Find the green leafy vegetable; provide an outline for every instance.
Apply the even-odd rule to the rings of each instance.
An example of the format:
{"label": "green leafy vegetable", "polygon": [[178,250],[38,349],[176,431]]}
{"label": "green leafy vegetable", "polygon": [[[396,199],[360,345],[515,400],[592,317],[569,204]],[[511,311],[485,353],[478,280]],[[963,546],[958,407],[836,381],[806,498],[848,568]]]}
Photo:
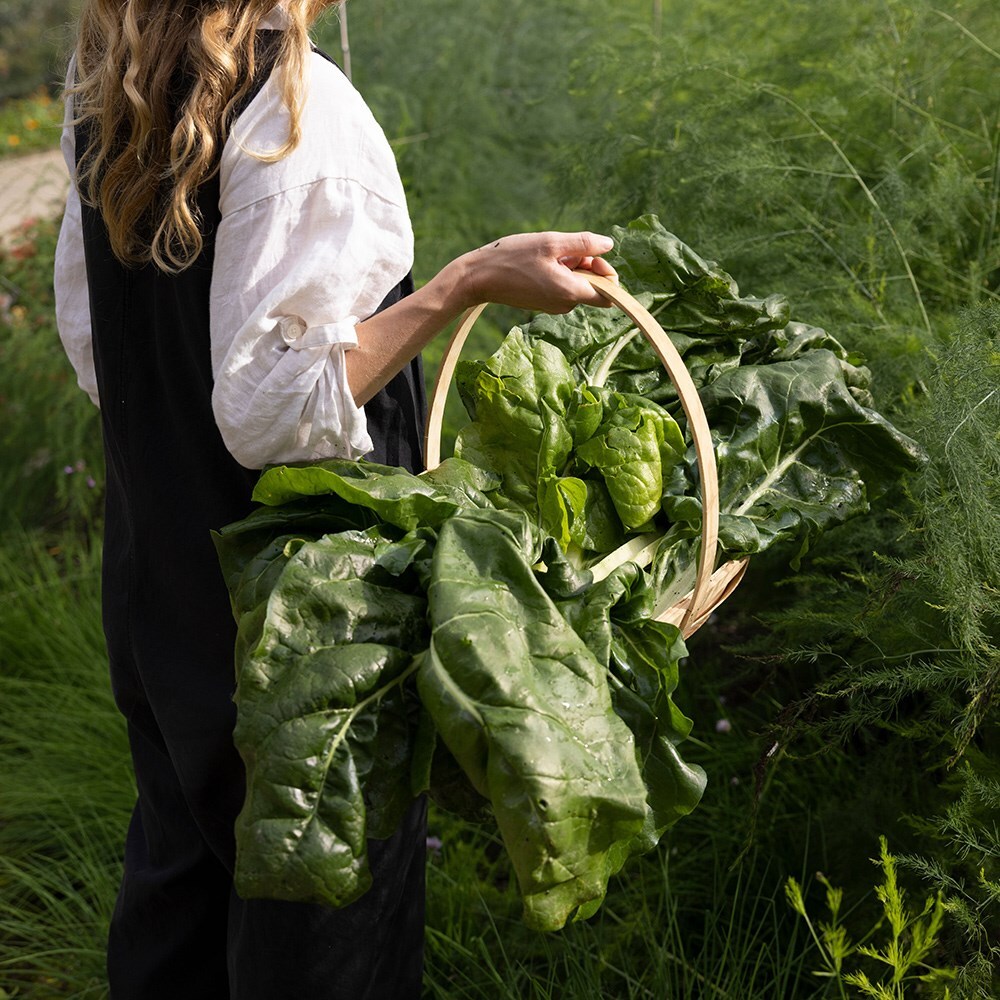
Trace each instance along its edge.
{"label": "green leafy vegetable", "polygon": [[539,929],[557,929],[582,902],[602,897],[613,866],[608,857],[620,841],[627,841],[641,829],[647,811],[646,794],[628,728],[614,712],[603,666],[556,608],[531,570],[516,518],[480,515],[455,517],[441,528],[428,595],[432,634],[429,650],[418,677],[418,690],[443,739],[477,791],[489,799],[520,884],[528,922]]}
{"label": "green leafy vegetable", "polygon": [[413,734],[403,682],[415,672],[427,641],[426,600],[418,587],[397,573],[412,560],[412,550],[402,561],[377,528],[365,532],[347,531],[310,541],[290,538],[275,556],[277,562],[265,614],[242,617],[240,643],[244,650],[237,693],[238,721],[234,738],[247,766],[247,799],[237,825],[237,889],[244,894],[344,904],[369,886],[365,836],[386,836],[395,828],[411,798],[408,771]]}
{"label": "green leafy vegetable", "polygon": [[[580,308],[562,317],[544,316],[513,330],[493,357],[459,365],[456,378],[471,421],[458,437],[455,457],[423,476],[372,463],[337,460],[268,469],[254,492],[263,507],[215,536],[237,620],[237,743],[247,765],[248,793],[237,827],[237,887],[240,893],[343,905],[369,886],[366,838],[389,836],[414,795],[426,792],[447,808],[495,823],[510,856],[531,926],[551,930],[596,911],[611,875],[695,807],[704,791],[705,774],[679,753],[692,725],[673,701],[685,648],[678,629],[655,619],[692,587],[703,518],[697,467],[675,391],[642,335],[616,311]],[[621,279],[657,317],[692,371],[711,428],[720,474],[720,542],[728,557],[745,556],[785,542],[792,558],[826,528],[867,511],[869,500],[923,460],[922,450],[873,408],[868,371],[823,329],[792,321],[784,298],[742,298],[733,279],[647,217],[615,232]]]}

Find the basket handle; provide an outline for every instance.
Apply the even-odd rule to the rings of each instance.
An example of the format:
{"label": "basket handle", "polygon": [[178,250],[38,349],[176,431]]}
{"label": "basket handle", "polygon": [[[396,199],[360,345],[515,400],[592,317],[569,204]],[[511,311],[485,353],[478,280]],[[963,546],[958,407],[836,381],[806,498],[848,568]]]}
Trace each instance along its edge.
{"label": "basket handle", "polygon": [[[652,315],[633,296],[609,279],[588,271],[578,271],[594,288],[628,315],[651,344],[676,388],[691,431],[700,475],[703,517],[701,543],[697,576],[690,602],[680,626],[682,633],[690,621],[698,616],[714,569],[718,545],[719,503],[717,470],[708,422],[694,383],[678,351]],[[430,401],[425,438],[425,466],[431,470],[440,464],[441,432],[447,394],[464,343],[487,304],[483,303],[468,310],[448,343],[437,374]]]}

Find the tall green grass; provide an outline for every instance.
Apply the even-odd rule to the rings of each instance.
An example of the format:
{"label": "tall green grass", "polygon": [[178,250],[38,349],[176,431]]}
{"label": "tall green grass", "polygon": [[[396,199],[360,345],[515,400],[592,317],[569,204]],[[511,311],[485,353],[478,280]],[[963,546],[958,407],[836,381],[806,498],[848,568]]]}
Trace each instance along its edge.
{"label": "tall green grass", "polygon": [[96,548],[69,535],[58,547],[31,537],[8,534],[0,553],[0,756],[4,762],[0,786],[0,985],[19,996],[98,996],[104,990],[104,939],[119,877],[124,830],[134,799],[124,724],[110,696],[99,606],[99,555]]}

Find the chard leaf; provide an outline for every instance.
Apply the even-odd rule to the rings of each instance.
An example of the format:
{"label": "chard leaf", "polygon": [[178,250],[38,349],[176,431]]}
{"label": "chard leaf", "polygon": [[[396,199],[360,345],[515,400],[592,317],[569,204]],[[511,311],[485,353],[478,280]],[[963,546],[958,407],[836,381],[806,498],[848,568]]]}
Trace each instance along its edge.
{"label": "chard leaf", "polygon": [[705,789],[706,777],[702,768],[684,762],[677,747],[689,734],[692,725],[671,699],[678,683],[678,663],[688,652],[677,627],[651,620],[655,596],[647,575],[633,563],[626,563],[590,589],[558,605],[582,639],[607,670],[614,710],[633,733],[636,757],[647,791],[647,813],[642,831],[621,848],[623,861],[629,854],[646,852],[656,845],[664,831],[696,807]]}
{"label": "chard leaf", "polygon": [[844,364],[830,351],[817,348],[793,360],[760,366],[745,366],[724,374],[700,394],[715,440],[719,471],[720,505],[729,535],[727,546],[735,556],[758,551],[782,539],[797,538],[805,545],[814,534],[867,511],[870,498],[924,461],[924,451],[878,413],[860,404],[846,381]]}
{"label": "chard leaf", "polygon": [[600,392],[589,386],[578,386],[570,404],[567,418],[571,428],[573,446],[577,447],[592,437],[602,423],[604,414],[604,403]]}
{"label": "chard leaf", "polygon": [[672,697],[679,680],[678,663],[687,653],[677,627],[645,618],[629,622],[616,622],[613,631],[612,656],[610,668],[612,697],[615,709],[634,733],[637,755],[648,792],[649,815],[641,837],[632,849],[640,853],[652,849],[666,830],[698,805],[708,780],[702,767],[684,761],[677,746],[690,734],[692,723],[678,708]]}
{"label": "chard leaf", "polygon": [[565,548],[575,539],[582,539],[585,534],[585,523],[588,495],[588,484],[579,478],[548,475],[540,478],[538,488],[539,521],[546,532],[551,535]]}
{"label": "chard leaf", "polygon": [[625,542],[625,530],[617,511],[610,492],[603,479],[595,479],[588,476],[583,480],[586,486],[586,500],[584,516],[576,525],[571,540],[582,549],[594,553],[603,553],[613,550]]}
{"label": "chard leaf", "polygon": [[788,303],[781,295],[765,298],[741,297],[735,280],[716,264],[703,258],[662,226],[656,216],[646,215],[624,227],[612,227],[617,246],[614,263],[623,285],[633,293],[646,293],[652,296],[658,321],[667,332],[688,335],[677,344],[684,358],[699,345],[735,334],[730,342],[734,345],[758,332],[782,325],[788,321]]}
{"label": "chard leaf", "polygon": [[433,636],[417,677],[420,696],[446,744],[479,793],[489,799],[519,883],[530,927],[558,930],[580,905],[604,896],[617,842],[630,839],[642,826],[646,814],[645,794],[629,731],[613,712],[603,667],[567,623],[537,581],[518,538],[525,530],[513,515],[484,516],[471,512],[454,517],[442,526],[434,555],[435,571],[428,594]]}
{"label": "chard leaf", "polygon": [[443,493],[456,497],[462,507],[473,506],[487,508],[493,506],[487,495],[501,487],[501,478],[496,474],[456,457],[451,457],[444,460],[434,469],[423,472],[418,477]]}
{"label": "chard leaf", "polygon": [[684,457],[686,449],[679,427],[665,411],[641,398],[614,393],[608,395],[604,405],[605,420],[590,439],[582,443],[576,450],[577,457],[601,473],[621,521],[626,528],[636,529],[648,522],[660,509],[665,469],[669,473]]}
{"label": "chard leaf", "polygon": [[856,364],[861,362],[858,357],[849,355],[839,341],[823,329],[799,322],[790,322],[783,327],[767,331],[759,336],[752,348],[745,353],[743,361],[746,364],[761,364],[776,361],[791,360],[810,350],[819,349],[829,350],[842,360]]}
{"label": "chard leaf", "polygon": [[[371,885],[365,838],[394,831],[411,798],[409,768],[415,731],[405,681],[416,672],[427,638],[425,598],[413,581],[387,572],[386,539],[376,530],[287,542],[275,561],[264,615],[243,616],[241,654],[237,667],[238,722],[233,736],[247,768],[247,798],[236,823],[237,853],[235,884],[241,895],[345,905]],[[257,586],[248,582],[245,593],[256,596]]]}
{"label": "chard leaf", "polygon": [[[533,341],[544,342],[556,347],[573,366],[576,381],[592,385],[596,383],[596,374],[612,352],[619,353],[623,341],[638,334],[630,318],[617,310],[578,307],[563,315],[538,314],[524,329],[524,334]],[[640,292],[636,297],[644,306],[653,306],[652,297]]]}
{"label": "chard leaf", "polygon": [[[609,261],[617,268],[622,284],[654,315],[680,353],[696,385],[706,385],[724,371],[739,365],[744,352],[759,338],[786,325],[790,314],[786,298],[776,295],[762,299],[741,295],[734,279],[717,265],[701,257],[663,226],[656,217],[648,214],[624,227],[611,227],[617,246]],[[525,328],[528,335],[558,346],[575,365],[582,380],[599,383],[617,391],[636,393],[663,405],[673,405],[677,394],[653,349],[631,323],[616,310],[601,311],[579,306],[565,317],[538,316]]]}
{"label": "chard leaf", "polygon": [[[262,475],[253,493],[253,500],[271,506],[277,506],[306,497],[333,494],[352,504],[372,511],[379,520],[409,531],[420,525],[436,526],[464,506],[474,506],[474,502],[463,490],[438,488],[433,481],[415,475],[402,468],[381,465],[363,460],[330,459],[306,465],[282,465],[269,468]],[[443,473],[441,481],[448,486],[447,473]],[[492,481],[481,477],[469,483]]]}
{"label": "chard leaf", "polygon": [[500,349],[486,362],[459,364],[456,377],[462,398],[474,422],[457,435],[455,455],[501,475],[504,495],[537,519],[539,480],[544,475],[558,475],[568,459],[573,440],[566,413],[576,385],[569,364],[558,349],[542,342],[529,342],[518,328],[511,330]]}
{"label": "chard leaf", "polygon": [[[371,512],[333,496],[312,498],[288,503],[280,507],[258,507],[243,519],[211,533],[229,591],[234,597],[249,562],[260,558],[261,550],[280,536],[291,535],[313,538],[325,533],[354,529],[363,529],[374,525],[375,517]],[[234,612],[241,605],[234,599]]]}

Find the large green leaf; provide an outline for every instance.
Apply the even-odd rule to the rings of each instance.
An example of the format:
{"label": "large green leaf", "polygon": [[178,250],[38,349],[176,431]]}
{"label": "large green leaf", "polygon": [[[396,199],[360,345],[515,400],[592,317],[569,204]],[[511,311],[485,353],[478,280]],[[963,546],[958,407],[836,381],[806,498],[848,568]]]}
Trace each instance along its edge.
{"label": "large green leaf", "polygon": [[393,544],[374,529],[285,543],[277,579],[272,579],[264,617],[251,616],[242,627],[260,630],[255,644],[243,636],[244,655],[238,664],[236,742],[247,768],[247,797],[236,827],[237,843],[236,886],[241,895],[343,904],[363,893],[370,884],[365,838],[376,833],[385,836],[394,829],[411,798],[409,770],[414,734],[405,682],[416,671],[427,637],[425,597],[413,579],[389,572],[412,562],[412,546],[404,559],[397,559]]}
{"label": "large green leaf", "polygon": [[558,929],[580,905],[604,896],[617,844],[640,831],[646,814],[645,793],[630,732],[613,711],[604,668],[567,623],[534,576],[522,542],[524,529],[513,515],[487,517],[468,512],[442,525],[434,557],[435,572],[428,593],[432,630],[431,644],[417,676],[420,695],[443,739],[476,788],[490,802],[518,879],[529,925],[542,929]]}
{"label": "large green leaf", "polygon": [[678,425],[665,410],[639,397],[610,392],[605,400],[603,410],[604,420],[589,439],[578,446],[575,452],[578,458],[601,473],[621,521],[626,528],[637,529],[649,522],[660,509],[665,477],[685,457],[686,447]]}
{"label": "large green leaf", "polygon": [[[415,475],[402,468],[381,465],[361,460],[329,459],[308,465],[280,465],[269,468],[262,475],[253,493],[254,500],[272,507],[310,496],[335,495],[352,504],[372,511],[380,520],[408,531],[421,524],[435,526],[463,507],[477,504],[464,490],[456,489],[445,473],[439,474],[440,487],[434,480]],[[469,488],[476,489],[476,484],[492,482],[492,478],[481,475],[469,479]]]}
{"label": "large green leaf", "polygon": [[499,350],[486,362],[464,362],[458,366],[457,381],[463,400],[474,422],[459,432],[455,449],[457,456],[501,475],[503,495],[535,519],[539,516],[539,480],[544,476],[557,475],[565,464],[572,446],[572,433],[566,416],[576,382],[569,365],[560,350],[541,342],[529,342],[516,327],[508,334]]}
{"label": "large green leaf", "polygon": [[[611,227],[617,246],[609,259],[617,269],[623,287],[652,312],[681,355],[697,386],[709,383],[723,371],[739,365],[744,352],[788,323],[789,306],[783,296],[773,295],[763,299],[741,295],[735,280],[715,263],[707,261],[662,226],[656,217],[648,214],[624,227]],[[666,405],[676,401],[676,392],[653,349],[629,319],[616,310],[599,311],[580,306],[566,316],[538,316],[524,329],[528,335],[559,347],[575,366],[580,380],[641,395]]]}
{"label": "large green leaf", "polygon": [[917,469],[925,457],[920,446],[897,430],[882,415],[860,403],[846,380],[844,364],[833,352],[817,348],[793,360],[758,366],[745,366],[723,374],[700,394],[715,440],[719,472],[720,506],[724,516],[720,530],[728,548],[741,554],[761,550],[780,540],[795,538],[804,545],[819,532],[867,511],[870,499],[909,470]]}
{"label": "large green leaf", "polygon": [[597,584],[558,605],[588,647],[607,670],[614,710],[633,733],[636,758],[647,792],[647,814],[642,832],[623,848],[626,854],[649,851],[659,840],[665,830],[696,807],[704,791],[706,779],[703,769],[684,761],[677,747],[690,733],[691,723],[678,708],[672,698],[679,680],[679,662],[688,652],[677,627],[652,620],[655,594],[644,571],[632,563],[625,564]]}

